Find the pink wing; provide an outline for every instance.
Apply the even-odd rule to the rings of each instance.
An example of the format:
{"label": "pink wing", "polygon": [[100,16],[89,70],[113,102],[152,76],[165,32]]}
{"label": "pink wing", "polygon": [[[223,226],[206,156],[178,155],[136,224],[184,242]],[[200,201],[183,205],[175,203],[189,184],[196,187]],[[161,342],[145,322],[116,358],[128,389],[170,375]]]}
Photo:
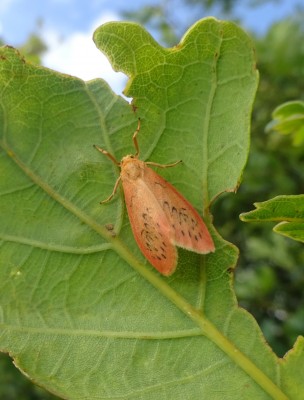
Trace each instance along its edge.
{"label": "pink wing", "polygon": [[146,166],[145,175],[147,184],[159,203],[161,208],[163,209],[171,226],[174,231],[174,243],[178,246],[201,254],[205,254],[214,251],[214,244],[211,236],[204,222],[201,217],[195,209],[170,183],[165,180],[150,168]]}
{"label": "pink wing", "polygon": [[150,190],[146,182],[141,179],[134,181],[130,181],[123,185],[127,209],[132,230],[136,241],[143,254],[154,267],[161,273],[165,275],[169,275],[173,273],[177,264],[177,251],[174,244],[174,232],[168,221],[165,213],[161,208],[155,196]]}

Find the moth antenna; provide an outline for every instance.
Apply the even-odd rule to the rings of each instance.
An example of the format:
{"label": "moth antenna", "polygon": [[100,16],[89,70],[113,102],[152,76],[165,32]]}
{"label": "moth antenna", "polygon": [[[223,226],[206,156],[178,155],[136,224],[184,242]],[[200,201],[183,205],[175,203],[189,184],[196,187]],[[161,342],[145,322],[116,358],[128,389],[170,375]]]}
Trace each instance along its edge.
{"label": "moth antenna", "polygon": [[140,129],[141,122],[139,117],[138,119],[138,123],[137,128],[134,133],[132,138],[133,140],[134,146],[136,150],[136,152],[134,156],[135,157],[137,158],[139,155],[139,147],[137,139],[137,134],[139,133]]}
{"label": "moth antenna", "polygon": [[173,163],[167,164],[161,164],[153,162],[146,162],[146,164],[151,165],[157,167],[165,168],[172,167],[173,167],[179,164],[180,163],[182,163],[182,160],[179,160]]}
{"label": "moth antenna", "polygon": [[105,155],[115,164],[119,166],[120,166],[120,164],[115,158],[112,154],[96,145],[93,145],[95,149],[96,149],[100,152]]}

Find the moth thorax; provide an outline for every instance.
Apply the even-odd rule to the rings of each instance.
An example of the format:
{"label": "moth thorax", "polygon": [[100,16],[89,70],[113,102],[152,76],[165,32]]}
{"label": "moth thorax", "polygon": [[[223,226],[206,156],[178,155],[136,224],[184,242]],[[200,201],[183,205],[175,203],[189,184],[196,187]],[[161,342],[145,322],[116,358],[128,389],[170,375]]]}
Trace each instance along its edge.
{"label": "moth thorax", "polygon": [[121,173],[122,179],[125,178],[132,180],[135,180],[143,175],[144,165],[144,163],[133,156],[127,156],[122,159],[121,164]]}

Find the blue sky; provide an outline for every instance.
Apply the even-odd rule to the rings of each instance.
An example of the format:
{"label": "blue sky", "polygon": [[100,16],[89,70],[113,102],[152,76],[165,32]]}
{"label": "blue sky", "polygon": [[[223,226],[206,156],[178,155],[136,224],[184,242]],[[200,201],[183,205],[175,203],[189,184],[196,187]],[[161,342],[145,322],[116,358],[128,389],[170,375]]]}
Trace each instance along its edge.
{"label": "blue sky", "polygon": [[[86,80],[101,77],[108,81],[116,92],[121,91],[125,81],[124,75],[113,72],[105,57],[96,49],[92,41],[92,35],[95,29],[104,22],[121,19],[120,10],[134,10],[145,4],[159,4],[160,0],[84,0],[0,0],[0,36],[8,45],[17,46],[23,43],[31,32],[37,30],[37,22],[40,18],[44,22],[40,32],[49,49],[43,58],[43,64],[58,71],[74,75]],[[257,8],[247,7],[247,1],[238,1],[235,10],[236,16],[240,18],[245,29],[261,33],[265,32],[270,24],[287,16],[294,12],[296,4],[301,4],[301,0],[273,0],[273,3],[265,2]],[[182,0],[171,0],[170,4],[175,6],[170,11],[170,18],[176,20],[178,25],[185,29],[194,21],[207,15],[193,7],[185,11]],[[207,13],[218,18],[224,18],[215,8]],[[81,61],[79,55],[80,50],[83,56]],[[189,21],[188,25],[185,21]]]}

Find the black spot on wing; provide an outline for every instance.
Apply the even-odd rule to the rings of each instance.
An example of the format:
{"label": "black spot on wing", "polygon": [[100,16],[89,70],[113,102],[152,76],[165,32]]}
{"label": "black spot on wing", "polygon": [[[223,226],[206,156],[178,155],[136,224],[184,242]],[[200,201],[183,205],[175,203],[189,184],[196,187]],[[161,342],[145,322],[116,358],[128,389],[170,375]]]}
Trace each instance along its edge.
{"label": "black spot on wing", "polygon": [[163,259],[167,259],[167,251],[166,249],[167,245],[163,239],[163,235],[160,230],[160,226],[159,223],[154,221],[151,215],[151,210],[147,207],[146,212],[142,213],[142,217],[144,221],[145,221],[143,225],[144,227],[141,231],[142,242],[145,244],[145,248],[148,253],[150,253],[151,257],[160,261]]}

